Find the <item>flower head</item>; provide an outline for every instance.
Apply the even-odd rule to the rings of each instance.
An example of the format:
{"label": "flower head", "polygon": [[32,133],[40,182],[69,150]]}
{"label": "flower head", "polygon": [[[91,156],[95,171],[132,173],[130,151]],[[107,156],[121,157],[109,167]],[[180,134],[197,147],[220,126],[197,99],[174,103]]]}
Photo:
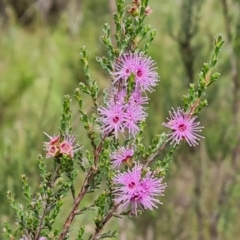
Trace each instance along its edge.
{"label": "flower head", "polygon": [[143,96],[143,95],[140,89],[139,88],[135,88],[135,89],[132,93],[129,98],[129,102],[132,103],[134,103],[140,105],[148,104],[148,102],[149,98],[147,96]]}
{"label": "flower head", "polygon": [[130,76],[131,74],[135,72],[135,68],[136,62],[135,64],[136,60],[135,57],[133,53],[125,53],[127,54],[123,54],[120,58],[118,58],[115,64],[115,70],[112,74],[114,78],[114,82],[116,82],[122,79],[125,80],[127,80]]}
{"label": "flower head", "polygon": [[125,147],[119,147],[117,151],[113,152],[110,157],[112,161],[112,164],[114,168],[119,168],[122,163],[126,162],[126,163],[133,157],[134,153],[134,152],[133,148]]}
{"label": "flower head", "polygon": [[150,6],[147,6],[144,11],[144,14],[147,16],[149,16],[153,11]]}
{"label": "flower head", "polygon": [[45,135],[49,137],[50,141],[48,142],[44,142],[44,149],[46,152],[46,156],[47,158],[54,157],[59,156],[57,155],[63,154],[73,157],[74,153],[74,152],[78,151],[81,147],[77,144],[74,144],[74,143],[76,139],[76,135],[75,134],[71,134],[73,135],[66,133],[64,136],[64,138],[61,142],[60,135],[54,136],[52,137],[50,136],[46,133],[44,133]]}
{"label": "flower head", "polygon": [[105,92],[105,97],[106,101],[104,102],[107,102],[111,104],[122,105],[125,103],[126,94],[126,90],[125,87],[121,87],[119,90],[119,88],[115,86],[110,86],[112,87],[107,88]]}
{"label": "flower head", "polygon": [[155,203],[162,203],[155,197],[162,196],[165,188],[166,188],[166,184],[162,183],[162,179],[154,178],[150,170],[142,177],[142,165],[138,164],[131,170],[128,170],[128,172],[121,173],[114,178],[114,183],[118,185],[114,191],[115,195],[115,201],[122,204],[126,209],[129,205],[133,214],[137,215],[137,208],[141,208],[153,210],[153,207],[157,207]]}
{"label": "flower head", "polygon": [[139,128],[138,123],[146,119],[146,114],[143,110],[142,106],[141,105],[133,104],[128,104],[126,105],[125,118],[125,122],[126,120],[125,127],[128,129],[129,133],[130,134],[134,136],[139,132]]}
{"label": "flower head", "polygon": [[98,109],[100,113],[101,117],[100,116],[100,121],[102,124],[102,128],[103,132],[108,133],[114,132],[116,139],[118,135],[118,132],[123,132],[124,130],[124,124],[125,120],[124,113],[124,105],[119,104],[109,103],[109,105],[104,108],[105,107],[101,107]]}
{"label": "flower head", "polygon": [[196,116],[192,117],[192,116],[184,112],[182,109],[178,108],[176,112],[173,108],[173,111],[168,113],[170,113],[170,118],[167,118],[168,122],[167,123],[163,123],[164,126],[169,128],[173,131],[169,134],[169,139],[170,143],[175,145],[180,143],[181,140],[185,140],[190,146],[196,146],[201,137],[202,139],[203,137],[197,133],[201,132],[203,127],[199,126],[199,122],[195,122]]}
{"label": "flower head", "polygon": [[49,149],[46,149],[46,154],[47,158],[54,157],[58,155],[59,154],[59,150],[57,146],[55,145],[51,145],[47,148]]}
{"label": "flower head", "polygon": [[145,56],[141,53],[137,52],[138,53],[133,53],[129,52],[121,56],[118,60],[115,65],[115,70],[112,74],[114,78],[114,83],[120,80],[122,80],[127,81],[130,76],[133,75],[135,80],[136,87],[138,87],[143,91],[152,91],[154,86],[156,86],[158,81],[159,81],[159,77],[155,67],[154,68],[155,62],[150,58]]}
{"label": "flower head", "polygon": [[55,157],[59,154],[59,150],[58,146],[60,141],[60,135],[49,136],[48,134],[44,132],[44,134],[51,140],[47,142],[44,142],[44,150],[46,150],[46,157],[48,158]]}
{"label": "flower head", "polygon": [[136,64],[135,69],[135,79],[136,85],[140,87],[143,90],[153,91],[153,86],[154,88],[159,80],[159,79],[158,75],[156,71],[156,68],[154,67],[155,63],[151,58],[144,57],[141,55],[139,55],[139,58]]}
{"label": "flower head", "polygon": [[75,134],[69,135],[71,134],[65,134],[64,136],[64,140],[60,143],[59,147],[60,151],[60,153],[67,155],[71,157],[73,157],[74,153],[75,152],[79,150],[80,148],[81,147],[77,144],[78,145],[74,145],[74,143],[76,139],[76,135]]}

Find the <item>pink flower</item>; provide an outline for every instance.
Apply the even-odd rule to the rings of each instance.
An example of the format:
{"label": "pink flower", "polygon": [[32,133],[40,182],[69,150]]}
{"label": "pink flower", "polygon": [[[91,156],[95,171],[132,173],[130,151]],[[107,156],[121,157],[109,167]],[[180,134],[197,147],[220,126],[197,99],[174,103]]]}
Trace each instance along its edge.
{"label": "pink flower", "polygon": [[[135,137],[135,136],[139,131],[139,126],[138,126],[141,121],[145,120],[147,114],[145,112],[143,107],[133,101],[126,103],[125,104],[123,100],[119,100],[114,101],[114,100],[110,101],[106,107],[100,107],[98,110],[100,114],[100,118],[99,118],[101,126],[101,130],[106,133],[108,134],[112,132],[114,133],[116,138],[118,137],[118,133],[120,132],[123,134],[127,129],[129,134]],[[122,99],[124,97],[120,95],[119,97]]]}
{"label": "pink flower", "polygon": [[54,134],[54,136],[50,136],[46,133],[44,131],[44,134],[51,140],[48,142],[44,142],[44,149],[46,152],[46,157],[48,158],[55,157],[59,154],[59,150],[58,146],[60,141],[60,135],[55,136]]}
{"label": "pink flower", "polygon": [[126,96],[126,91],[125,87],[120,87],[112,86],[106,90],[105,93],[105,97],[108,103],[110,103],[119,105],[123,105],[124,104],[126,99],[125,100]]}
{"label": "pink flower", "polygon": [[121,203],[125,209],[130,206],[132,214],[137,214],[137,208],[141,208],[153,210],[153,207],[157,207],[155,203],[162,203],[155,197],[159,196],[163,196],[164,189],[166,188],[166,184],[163,184],[161,179],[154,178],[149,169],[145,176],[142,176],[142,165],[138,164],[131,170],[126,171],[128,172],[121,173],[114,178],[114,183],[118,185],[114,190],[115,198],[116,203]]}
{"label": "pink flower", "polygon": [[51,136],[49,136],[45,131],[44,134],[51,140],[48,142],[44,142],[49,145],[54,145],[58,144],[59,140],[60,140],[60,136],[59,135],[55,136],[57,135]]}
{"label": "pink flower", "polygon": [[134,92],[133,92],[129,98],[129,102],[132,103],[134,103],[140,105],[148,104],[148,102],[149,98],[147,96],[143,96],[142,91],[141,93],[140,89],[136,88]]}
{"label": "pink flower", "polygon": [[98,109],[100,113],[100,121],[102,125],[102,131],[108,133],[114,132],[116,139],[118,135],[118,132],[123,132],[124,130],[125,115],[124,112],[124,105],[119,104],[109,103],[110,104],[106,107],[101,107]]}
{"label": "pink flower", "polygon": [[155,62],[149,58],[143,57],[140,56],[139,60],[136,65],[135,72],[135,79],[137,86],[138,86],[143,90],[153,91],[153,87],[155,87],[156,86],[158,81],[159,81],[159,77],[156,71],[156,68],[152,67],[155,65]]}
{"label": "pink flower", "polygon": [[144,14],[147,16],[149,16],[153,11],[150,6],[147,6],[144,11]]}
{"label": "pink flower", "polygon": [[51,145],[45,150],[47,150],[46,153],[46,157],[49,158],[57,156],[59,154],[59,150],[57,146],[55,145]]}
{"label": "pink flower", "polygon": [[125,122],[126,120],[125,127],[128,129],[129,133],[130,134],[134,136],[139,132],[139,128],[138,124],[146,118],[146,114],[143,110],[143,109],[140,105],[134,104],[128,104],[127,106],[126,104],[125,117]]}
{"label": "pink flower", "polygon": [[181,139],[187,142],[190,146],[196,146],[201,138],[203,138],[202,136],[197,133],[201,132],[203,127],[199,126],[199,122],[194,122],[197,117],[196,116],[192,117],[192,116],[186,113],[181,109],[179,108],[178,107],[176,112],[173,108],[173,111],[168,113],[170,113],[170,118],[167,118],[168,122],[161,124],[169,128],[173,131],[169,134],[168,142],[169,141],[171,142],[170,143],[175,145],[180,143]]}
{"label": "pink flower", "polygon": [[114,77],[114,82],[121,80],[121,79],[126,80],[130,77],[131,74],[135,72],[136,58],[135,54],[131,53],[127,53],[125,54],[124,54],[118,58],[115,64],[115,70],[112,74]]}
{"label": "pink flower", "polygon": [[78,145],[74,145],[74,143],[76,139],[76,135],[75,134],[69,135],[71,134],[65,134],[64,139],[60,144],[59,146],[60,152],[61,153],[69,156],[72,157],[74,156],[74,152],[78,151],[81,147],[77,144]]}
{"label": "pink flower", "polygon": [[134,152],[133,148],[125,147],[119,147],[117,151],[113,152],[110,157],[114,168],[119,168],[121,164],[121,163],[128,162],[133,157],[134,153]]}
{"label": "pink flower", "polygon": [[145,95],[143,95],[142,91],[138,88],[136,87],[134,91],[130,94],[129,95],[127,99],[127,92],[125,87],[120,87],[112,86],[106,90],[105,94],[106,102],[122,105],[128,103],[140,105],[148,104],[148,102],[149,98]]}
{"label": "pink flower", "polygon": [[139,195],[139,198],[137,202],[136,200],[136,204],[141,204],[146,209],[154,210],[153,209],[153,207],[158,207],[154,204],[156,203],[161,204],[161,202],[157,199],[154,197],[159,196],[163,196],[163,193],[167,185],[164,183],[162,183],[162,178],[154,178],[151,176],[151,172],[148,172],[146,176],[142,179],[140,191],[141,191],[141,195]]}
{"label": "pink flower", "polygon": [[72,158],[73,156],[73,148],[71,144],[66,141],[65,141],[61,143],[60,144],[60,153],[71,156]]}
{"label": "pink flower", "polygon": [[153,87],[156,86],[158,81],[159,81],[159,77],[155,67],[154,68],[155,63],[151,58],[144,56],[143,53],[133,53],[129,52],[121,56],[117,62],[115,64],[115,70],[112,74],[114,78],[114,83],[120,80],[122,80],[127,81],[131,74],[133,74],[135,78],[136,87],[138,87],[143,91],[147,90],[149,91],[153,91]]}
{"label": "pink flower", "polygon": [[76,139],[76,135],[74,134],[71,135],[67,133],[64,136],[64,138],[62,142],[60,139],[60,135],[54,136],[52,137],[47,134],[47,133],[43,133],[48,136],[50,140],[49,142],[44,142],[44,149],[46,152],[46,157],[48,158],[52,157],[56,157],[60,155],[60,154],[64,154],[69,156],[72,157],[74,156],[74,152],[78,151],[81,147],[77,144],[74,144],[74,143]]}

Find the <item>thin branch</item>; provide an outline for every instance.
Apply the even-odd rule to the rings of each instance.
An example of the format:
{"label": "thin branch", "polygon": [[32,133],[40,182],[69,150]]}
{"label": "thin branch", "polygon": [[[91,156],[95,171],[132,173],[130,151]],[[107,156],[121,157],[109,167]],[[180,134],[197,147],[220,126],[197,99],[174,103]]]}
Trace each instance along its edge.
{"label": "thin branch", "polygon": [[161,153],[166,147],[167,146],[167,142],[166,140],[160,148],[159,146],[159,149],[154,153],[147,158],[146,163],[145,163],[143,168],[147,168]]}
{"label": "thin branch", "polygon": [[72,222],[74,218],[77,214],[77,209],[81,201],[86,193],[88,189],[89,182],[90,182],[94,175],[94,172],[92,168],[91,168],[88,173],[84,181],[81,189],[76,199],[73,207],[66,220],[64,224],[63,229],[58,240],[64,240],[68,232]]}
{"label": "thin branch", "polygon": [[91,210],[94,206],[95,208],[95,204],[91,204],[90,206],[82,208],[82,209],[75,212],[75,215],[79,215],[86,211],[87,210]]}
{"label": "thin branch", "polygon": [[113,207],[106,216],[101,222],[99,225],[99,228],[96,229],[94,233],[89,240],[95,240],[99,239],[99,234],[102,232],[103,228],[105,225],[111,218],[114,214],[118,207],[120,206],[121,202],[119,203],[118,204],[113,206]]}
{"label": "thin branch", "polygon": [[46,203],[44,209],[42,216],[40,218],[40,223],[38,228],[36,232],[34,240],[38,240],[40,237],[41,231],[43,228],[44,219],[46,215],[49,211],[48,210],[48,206]]}
{"label": "thin branch", "polygon": [[64,224],[63,229],[58,240],[64,240],[68,232],[72,222],[75,217],[75,216],[79,214],[79,211],[77,210],[83,198],[87,192],[89,184],[97,171],[97,166],[100,154],[102,150],[104,140],[106,139],[106,135],[103,135],[103,136],[97,148],[95,149],[94,154],[94,165],[88,172],[86,176],[80,191],[76,199],[74,196],[74,205],[67,218]]}

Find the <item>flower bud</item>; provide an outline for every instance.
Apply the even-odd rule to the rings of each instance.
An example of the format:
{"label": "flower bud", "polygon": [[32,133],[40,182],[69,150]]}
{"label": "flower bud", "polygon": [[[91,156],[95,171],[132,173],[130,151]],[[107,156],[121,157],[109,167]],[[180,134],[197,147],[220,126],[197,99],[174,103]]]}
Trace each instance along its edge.
{"label": "flower bud", "polygon": [[153,11],[150,6],[147,6],[144,11],[144,14],[147,16],[149,16]]}
{"label": "flower bud", "polygon": [[140,12],[140,8],[139,10],[138,6],[134,5],[133,4],[127,12],[131,14],[131,15],[135,17],[138,16],[139,16]]}

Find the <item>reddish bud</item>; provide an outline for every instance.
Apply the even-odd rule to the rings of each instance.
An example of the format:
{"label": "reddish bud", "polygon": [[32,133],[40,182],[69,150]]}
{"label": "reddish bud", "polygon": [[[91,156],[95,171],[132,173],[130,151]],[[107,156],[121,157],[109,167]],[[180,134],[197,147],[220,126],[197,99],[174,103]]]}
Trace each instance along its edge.
{"label": "reddish bud", "polygon": [[145,15],[148,16],[153,12],[153,11],[150,6],[147,6],[144,12]]}

